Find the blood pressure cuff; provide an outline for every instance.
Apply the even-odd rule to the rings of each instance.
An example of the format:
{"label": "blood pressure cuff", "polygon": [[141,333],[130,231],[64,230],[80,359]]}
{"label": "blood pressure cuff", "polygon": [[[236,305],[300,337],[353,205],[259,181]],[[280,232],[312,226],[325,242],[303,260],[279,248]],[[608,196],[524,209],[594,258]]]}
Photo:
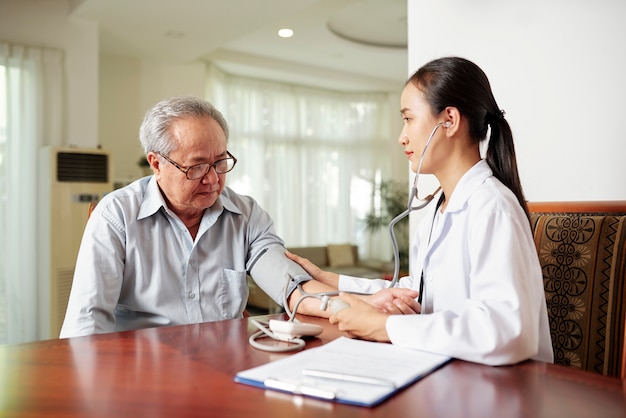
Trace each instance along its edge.
{"label": "blood pressure cuff", "polygon": [[312,277],[299,265],[288,258],[285,254],[285,248],[279,245],[274,245],[263,249],[251,263],[248,272],[258,286],[276,302],[284,307],[284,303],[291,294],[298,284],[312,280]]}

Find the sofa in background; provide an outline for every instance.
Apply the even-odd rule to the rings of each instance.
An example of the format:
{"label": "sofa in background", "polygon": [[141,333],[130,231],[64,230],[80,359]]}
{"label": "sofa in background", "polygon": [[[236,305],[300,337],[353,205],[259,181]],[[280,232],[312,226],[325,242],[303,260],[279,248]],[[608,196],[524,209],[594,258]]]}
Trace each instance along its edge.
{"label": "sofa in background", "polygon": [[626,201],[607,201],[603,202],[530,202],[529,206],[534,237],[542,269],[554,353],[555,363],[624,379],[626,365],[625,336],[626,224]]}
{"label": "sofa in background", "polygon": [[384,275],[393,272],[393,262],[389,262],[377,260],[360,260],[358,253],[358,246],[350,244],[330,244],[326,246],[297,247],[289,248],[289,251],[302,257],[306,258],[324,270],[330,271],[345,275],[367,278],[380,278]]}
{"label": "sofa in background", "polygon": [[[555,363],[614,377],[626,379],[626,201],[600,201],[596,202],[529,202],[529,206],[534,240],[541,264],[551,332]],[[371,277],[380,277],[394,269],[392,264],[363,262],[359,261],[356,246],[352,246],[352,255],[344,248],[327,247],[291,248],[292,252],[308,258],[323,268],[344,274]],[[260,297],[261,306],[269,306],[269,312],[281,311],[266,294]]]}
{"label": "sofa in background", "polygon": [[[302,257],[306,258],[324,270],[331,271],[341,274],[359,277],[370,278],[380,278],[387,277],[393,273],[393,262],[382,261],[378,260],[360,260],[358,253],[358,246],[351,244],[330,244],[326,246],[294,247],[287,250]],[[248,303],[248,308],[249,312],[257,314],[268,313],[277,313],[282,311],[282,307],[277,304],[248,277],[249,292]]]}

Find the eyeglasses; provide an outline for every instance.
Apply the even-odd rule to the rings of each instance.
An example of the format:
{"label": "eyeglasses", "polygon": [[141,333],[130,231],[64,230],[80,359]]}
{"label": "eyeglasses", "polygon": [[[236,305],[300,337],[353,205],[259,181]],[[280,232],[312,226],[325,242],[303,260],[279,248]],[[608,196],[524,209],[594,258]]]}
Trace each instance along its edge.
{"label": "eyeglasses", "polygon": [[196,180],[205,176],[210,170],[212,166],[217,174],[224,174],[232,170],[236,164],[237,160],[230,152],[226,151],[228,157],[226,158],[220,159],[212,163],[204,163],[186,167],[182,166],[161,153],[157,153],[165,159],[179,170],[185,174],[187,179],[192,180]]}

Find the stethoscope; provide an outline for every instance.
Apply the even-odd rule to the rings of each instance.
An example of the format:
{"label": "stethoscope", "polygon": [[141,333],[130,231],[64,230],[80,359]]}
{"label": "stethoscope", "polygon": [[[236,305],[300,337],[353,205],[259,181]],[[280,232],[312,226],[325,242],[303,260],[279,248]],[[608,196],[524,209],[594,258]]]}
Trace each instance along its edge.
{"label": "stethoscope", "polygon": [[[411,212],[423,209],[432,201],[441,188],[440,186],[431,194],[421,199],[419,198],[417,185],[422,164],[427,150],[437,130],[443,125],[448,126],[449,122],[439,122],[432,131],[422,152],[408,201],[406,210],[391,220],[389,224],[389,231],[392,241],[394,260],[394,275],[389,287],[394,287],[398,284],[400,263],[398,246],[393,227],[401,220],[408,216]],[[272,330],[270,320],[270,329],[252,318],[251,322],[260,330],[250,336],[249,343],[255,348],[266,351],[278,352],[297,351],[304,347],[305,343],[298,332],[288,333],[280,333]],[[303,290],[301,283],[296,286],[301,295],[294,305],[293,312],[289,310],[286,292],[289,286],[285,286],[285,293],[283,297],[283,305],[289,317],[288,322],[294,323],[297,310],[301,302],[307,298],[315,298],[321,301],[320,309],[324,311],[329,308],[330,304],[339,300],[330,298],[339,295],[339,291],[333,291],[314,293],[310,293]],[[284,346],[272,346],[260,343],[256,340],[264,335],[273,339],[290,343]],[[414,207],[414,200],[418,202]],[[299,330],[306,334],[306,330]]]}
{"label": "stethoscope", "polygon": [[[432,201],[437,193],[441,190],[440,186],[432,193],[421,199],[419,198],[417,186],[422,164],[427,150],[437,130],[444,125],[448,127],[450,122],[439,122],[433,129],[422,152],[414,179],[412,188],[409,196],[406,210],[390,221],[389,226],[389,231],[392,241],[394,260],[394,272],[392,280],[389,287],[394,287],[398,284],[399,276],[400,262],[397,242],[394,231],[394,226],[401,220],[407,217],[411,212],[423,209]],[[418,202],[417,205],[413,206],[414,199]]]}

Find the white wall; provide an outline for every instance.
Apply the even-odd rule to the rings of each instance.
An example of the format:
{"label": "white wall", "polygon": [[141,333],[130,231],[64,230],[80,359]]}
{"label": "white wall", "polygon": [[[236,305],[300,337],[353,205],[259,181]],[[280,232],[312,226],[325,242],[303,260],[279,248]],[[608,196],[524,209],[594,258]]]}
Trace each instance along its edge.
{"label": "white wall", "polygon": [[112,154],[114,181],[126,183],[141,176],[141,169],[136,163],[143,153],[138,140],[138,128],[141,121],[140,87],[141,75],[141,63],[135,58],[103,56],[99,62],[99,140],[104,148]]}
{"label": "white wall", "polygon": [[110,151],[115,164],[114,173],[114,181],[122,183],[126,183],[142,175],[137,163],[143,152],[138,139],[139,128],[145,112],[160,100],[175,95],[191,95],[202,96],[205,88],[205,64],[200,62],[185,64],[170,64],[164,62],[117,56],[103,55],[100,59],[100,121],[99,136],[102,147]]}
{"label": "white wall", "polygon": [[[529,0],[525,1],[497,0],[466,1],[462,0],[432,1],[409,0],[409,74],[431,59],[446,55],[458,55],[469,59],[481,66],[490,79],[495,96],[513,129],[521,176],[527,199],[531,201],[566,200],[626,200],[626,141],[622,129],[624,102],[626,95],[626,56],[623,44],[626,39],[626,2],[619,0]],[[424,186],[425,193],[431,188]]]}

